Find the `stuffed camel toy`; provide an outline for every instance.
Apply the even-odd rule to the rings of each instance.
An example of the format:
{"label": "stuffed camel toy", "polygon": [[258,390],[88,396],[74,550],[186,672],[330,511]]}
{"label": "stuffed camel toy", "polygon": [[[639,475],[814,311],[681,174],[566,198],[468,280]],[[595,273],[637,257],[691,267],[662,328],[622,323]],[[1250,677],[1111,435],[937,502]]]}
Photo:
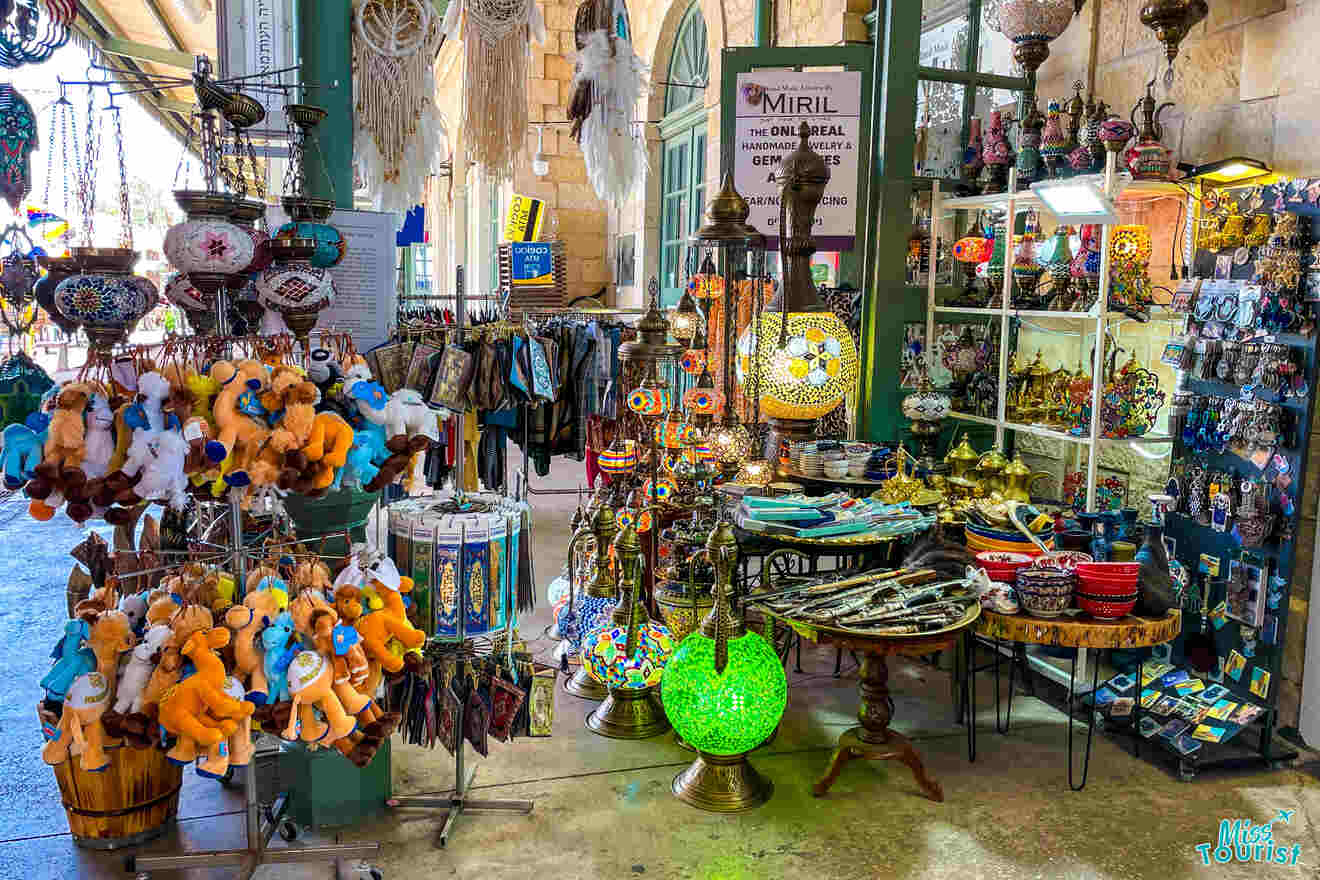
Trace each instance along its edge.
{"label": "stuffed camel toy", "polygon": [[177,737],[176,745],[166,754],[168,759],[177,764],[191,763],[204,751],[207,757],[196,768],[200,775],[216,778],[224,777],[230,763],[228,740],[242,723],[246,725],[255,708],[251,702],[235,699],[225,693],[226,675],[223,662],[217,652],[229,643],[230,634],[227,628],[194,631],[182,648],[182,654],[193,662],[197,672],[173,686],[162,698],[159,705],[159,722],[164,729]]}

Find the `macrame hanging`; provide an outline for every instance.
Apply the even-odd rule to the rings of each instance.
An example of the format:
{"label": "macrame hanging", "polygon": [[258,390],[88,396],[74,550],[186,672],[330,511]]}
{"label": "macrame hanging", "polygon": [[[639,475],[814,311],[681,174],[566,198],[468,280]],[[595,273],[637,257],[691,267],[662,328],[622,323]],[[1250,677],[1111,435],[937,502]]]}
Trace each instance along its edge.
{"label": "macrame hanging", "polygon": [[637,103],[646,90],[647,67],[632,49],[629,16],[624,0],[585,0],[578,8],[575,23],[575,39],[578,55],[574,78],[575,90],[567,115],[572,122],[570,134],[581,146],[589,180],[600,200],[619,202],[627,199],[648,167],[645,146],[632,119]]}
{"label": "macrame hanging", "polygon": [[461,25],[464,45],[464,113],[462,122],[467,148],[467,161],[480,165],[489,178],[500,181],[512,178],[515,159],[524,142],[527,129],[527,75],[531,41],[544,45],[546,38],[544,19],[535,0],[454,0],[447,9],[442,30],[448,40],[456,38]]}
{"label": "macrame hanging", "polygon": [[370,191],[376,210],[404,213],[423,200],[427,178],[448,155],[447,135],[434,101],[433,63],[441,41],[440,19],[429,0],[364,0],[355,12],[353,35],[354,82],[357,129],[354,152],[359,174]]}

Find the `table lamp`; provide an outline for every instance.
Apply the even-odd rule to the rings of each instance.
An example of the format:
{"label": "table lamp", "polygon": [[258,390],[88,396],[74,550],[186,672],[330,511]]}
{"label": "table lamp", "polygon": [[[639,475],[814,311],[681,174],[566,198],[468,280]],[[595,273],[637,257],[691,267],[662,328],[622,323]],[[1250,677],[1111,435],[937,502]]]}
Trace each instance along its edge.
{"label": "table lamp", "polygon": [[582,641],[582,665],[608,692],[607,698],[585,719],[587,728],[600,735],[620,739],[645,739],[670,730],[656,690],[674,647],[669,629],[650,619],[642,597],[643,554],[637,530],[626,524],[618,533],[613,543],[619,587],[619,600],[609,621],[590,632]]}
{"label": "table lamp", "polygon": [[[577,594],[575,579],[571,578],[568,603],[561,610],[557,624],[558,631],[581,656],[585,636],[608,620],[615,604],[616,594],[609,549],[618,532],[615,511],[606,505],[600,505],[586,527],[576,531],[569,542],[568,559],[570,573],[577,571],[577,553],[586,555],[585,546],[587,539],[594,541],[594,562],[582,596]],[[607,688],[591,676],[584,663],[565,683],[565,691],[580,698],[599,701],[607,696]]]}
{"label": "table lamp", "polygon": [[848,327],[819,298],[811,276],[810,258],[817,248],[812,232],[816,211],[831,176],[823,158],[808,145],[809,126],[803,121],[799,129],[799,146],[782,161],[775,174],[781,188],[779,228],[789,234],[781,239],[784,278],[782,288],[758,319],[744,331],[738,342],[736,370],[748,396],[759,394],[761,411],[768,417],[770,430],[765,457],[777,462],[782,444],[811,439],[815,420],[835,409],[855,386],[860,369],[856,346]]}
{"label": "table lamp", "polygon": [[741,618],[732,612],[728,595],[737,554],[736,538],[728,521],[720,521],[705,543],[715,570],[715,604],[698,629],[682,641],[669,660],[661,680],[661,695],[666,713],[682,739],[696,750],[699,756],[673,780],[672,790],[680,800],[711,812],[740,812],[766,803],[773,791],[773,785],[747,762],[746,754],[765,740],[777,726],[786,706],[787,686],[784,670],[772,646],[761,635],[747,630]]}

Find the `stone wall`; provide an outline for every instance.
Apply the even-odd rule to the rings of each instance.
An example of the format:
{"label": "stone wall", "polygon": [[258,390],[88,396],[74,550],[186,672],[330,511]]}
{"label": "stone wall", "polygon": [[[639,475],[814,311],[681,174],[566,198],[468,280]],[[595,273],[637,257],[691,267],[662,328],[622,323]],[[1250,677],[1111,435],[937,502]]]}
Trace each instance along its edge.
{"label": "stone wall", "polygon": [[[1138,18],[1142,0],[1091,0],[1058,41],[1038,74],[1039,92],[1043,99],[1068,95],[1076,79],[1086,84],[1093,65],[1096,97],[1106,100],[1116,112],[1126,117],[1150,80],[1156,79],[1156,98],[1177,103],[1162,116],[1166,126],[1165,144],[1175,149],[1180,160],[1195,163],[1241,154],[1264,160],[1283,173],[1300,176],[1320,173],[1320,155],[1313,147],[1320,130],[1320,115],[1314,111],[1320,96],[1320,77],[1311,53],[1320,34],[1320,4],[1306,0],[1213,0],[1206,20],[1196,26],[1184,40],[1174,65],[1175,83],[1166,92],[1162,78],[1166,63],[1163,48]],[[1092,8],[1100,8],[1094,65],[1090,58],[1093,31]]]}
{"label": "stone wall", "polygon": [[[560,238],[565,242],[568,299],[591,294],[610,286],[609,252],[606,239],[607,211],[588,183],[581,151],[568,135],[565,110],[571,98],[575,49],[572,24],[578,3],[567,0],[538,0],[547,26],[547,40],[543,46],[533,45],[529,62],[527,94],[530,127],[510,185],[505,187],[504,205],[510,192],[542,199],[549,211],[542,239]],[[437,99],[449,123],[454,151],[453,193],[447,181],[436,181],[436,198],[451,198],[464,203],[468,171],[461,125],[463,51],[461,41],[451,41],[442,48],[436,67]],[[446,230],[433,225],[432,234],[457,242],[464,237],[467,226],[485,221],[487,209],[484,197],[451,212],[455,220]],[[530,158],[537,148],[536,123],[545,123],[543,149],[549,160],[549,174],[539,178],[531,171]],[[460,258],[469,265],[478,265],[477,255],[467,254]]]}

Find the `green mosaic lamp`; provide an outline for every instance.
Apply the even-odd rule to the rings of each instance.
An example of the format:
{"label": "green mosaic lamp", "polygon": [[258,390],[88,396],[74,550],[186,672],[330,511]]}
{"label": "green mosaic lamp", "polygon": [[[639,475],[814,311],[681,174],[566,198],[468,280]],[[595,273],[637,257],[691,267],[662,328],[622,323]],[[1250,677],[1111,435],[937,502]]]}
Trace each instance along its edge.
{"label": "green mosaic lamp", "polygon": [[699,756],[673,780],[672,791],[682,801],[711,812],[740,812],[765,804],[773,792],[773,785],[747,762],[747,753],[762,743],[774,731],[786,707],[787,685],[783,668],[772,646],[760,635],[750,631],[730,607],[728,595],[737,554],[736,538],[728,521],[720,521],[705,543],[715,569],[715,604],[698,629],[684,639],[666,665],[661,682],[661,696],[666,714],[681,738],[695,749]]}

